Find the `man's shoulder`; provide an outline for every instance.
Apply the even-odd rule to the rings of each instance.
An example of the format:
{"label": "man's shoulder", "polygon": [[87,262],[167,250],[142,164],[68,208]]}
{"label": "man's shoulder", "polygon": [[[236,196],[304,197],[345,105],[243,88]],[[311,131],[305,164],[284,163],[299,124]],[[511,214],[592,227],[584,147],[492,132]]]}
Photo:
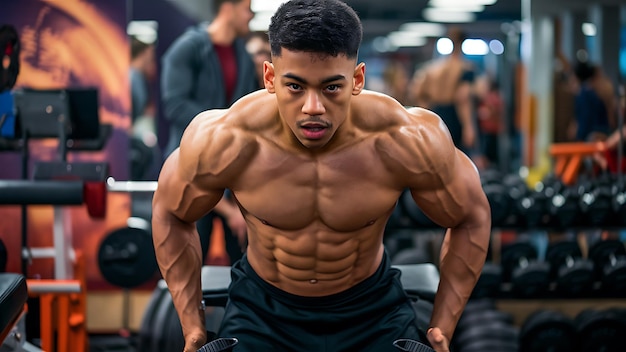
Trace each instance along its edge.
{"label": "man's shoulder", "polygon": [[421,127],[425,125],[433,125],[438,120],[438,116],[430,111],[419,107],[403,106],[394,98],[385,94],[371,91],[363,91],[358,97],[353,105],[357,125],[362,125],[373,131],[386,132],[393,132],[400,129]]}

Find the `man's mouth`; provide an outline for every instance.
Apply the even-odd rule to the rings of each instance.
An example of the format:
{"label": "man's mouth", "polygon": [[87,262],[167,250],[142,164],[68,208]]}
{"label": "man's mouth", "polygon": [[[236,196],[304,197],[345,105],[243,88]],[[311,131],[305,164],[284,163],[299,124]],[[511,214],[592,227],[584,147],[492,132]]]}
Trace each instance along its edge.
{"label": "man's mouth", "polygon": [[326,124],[320,123],[304,123],[299,127],[302,129],[304,136],[308,139],[321,139],[324,135],[328,127]]}

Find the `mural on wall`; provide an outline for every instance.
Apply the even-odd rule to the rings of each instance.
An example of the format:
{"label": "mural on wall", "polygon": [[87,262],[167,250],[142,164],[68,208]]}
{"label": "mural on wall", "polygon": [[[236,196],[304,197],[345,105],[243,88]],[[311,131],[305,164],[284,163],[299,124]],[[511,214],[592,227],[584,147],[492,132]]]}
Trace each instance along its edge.
{"label": "mural on wall", "polygon": [[[69,152],[67,158],[69,162],[91,161],[108,162],[111,176],[121,181],[128,178],[128,132],[130,125],[130,98],[128,77],[129,61],[129,48],[126,34],[127,4],[126,0],[19,0],[1,0],[0,24],[9,24],[17,29],[21,41],[20,71],[15,88],[50,89],[79,88],[98,88],[99,122],[113,125],[113,131],[103,150],[99,151]],[[100,243],[106,235],[114,229],[125,226],[130,210],[130,199],[127,193],[108,194],[107,216],[103,219],[90,219],[84,206],[68,207],[73,239],[73,248],[81,250],[85,254],[88,288],[104,288],[109,287],[100,274],[97,264],[97,251]],[[20,208],[16,206],[1,206],[0,211],[0,235],[9,251],[7,271],[21,272],[20,251],[21,243]],[[33,247],[52,247],[53,210],[52,206],[28,206],[28,246]],[[18,179],[22,177],[20,151],[0,151],[0,179]],[[31,173],[33,161],[58,160],[57,140],[32,140],[29,145],[30,151]],[[28,277],[52,278],[54,274],[53,259],[35,259],[28,268]]]}

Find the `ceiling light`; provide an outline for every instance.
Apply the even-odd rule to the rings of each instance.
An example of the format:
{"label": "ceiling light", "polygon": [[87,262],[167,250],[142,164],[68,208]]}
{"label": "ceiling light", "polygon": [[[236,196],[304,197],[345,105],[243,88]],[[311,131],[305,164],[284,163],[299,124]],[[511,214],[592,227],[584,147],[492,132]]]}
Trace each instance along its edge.
{"label": "ceiling light", "polygon": [[274,12],[267,12],[256,12],[255,15],[249,24],[250,31],[268,31],[271,20],[272,15],[273,16]]}
{"label": "ceiling light", "polygon": [[504,53],[504,46],[502,42],[496,39],[489,41],[489,48],[493,54],[494,53],[496,55],[500,55]]}
{"label": "ceiling light", "polygon": [[402,24],[399,28],[400,31],[409,32],[413,32],[425,37],[439,37],[446,33],[446,27],[440,23],[422,22],[410,22],[408,23]]}
{"label": "ceiling light", "polygon": [[452,6],[433,6],[432,8],[436,9],[440,11],[462,12],[481,12],[484,10],[484,6],[482,5],[473,4],[469,3],[471,4],[460,4]]}
{"label": "ceiling light", "polygon": [[436,46],[437,52],[441,55],[447,55],[451,53],[452,53],[453,49],[454,46],[452,41],[448,38],[441,38],[437,40]]}
{"label": "ceiling light", "polygon": [[463,41],[461,48],[465,55],[477,55],[481,56],[485,55],[489,52],[489,48],[487,44],[484,40],[480,39],[467,39]]}
{"label": "ceiling light", "polygon": [[430,0],[429,5],[433,7],[450,7],[459,6],[474,5],[478,5],[487,6],[495,4],[498,0]]}
{"label": "ceiling light", "polygon": [[434,8],[425,8],[422,13],[425,19],[432,22],[454,23],[473,22],[475,19],[475,14],[471,12],[460,12],[444,11],[440,11]]}
{"label": "ceiling light", "polygon": [[282,3],[287,2],[284,0],[251,0],[251,10],[256,13],[257,12],[269,12],[274,13]]}
{"label": "ceiling light", "polygon": [[596,26],[592,23],[583,23],[581,27],[584,35],[587,36],[591,37],[596,36],[597,32],[597,30]]}
{"label": "ceiling light", "polygon": [[397,47],[413,47],[422,46],[426,44],[427,40],[426,38],[415,33],[411,32],[396,31],[389,33],[387,37],[392,44]]}

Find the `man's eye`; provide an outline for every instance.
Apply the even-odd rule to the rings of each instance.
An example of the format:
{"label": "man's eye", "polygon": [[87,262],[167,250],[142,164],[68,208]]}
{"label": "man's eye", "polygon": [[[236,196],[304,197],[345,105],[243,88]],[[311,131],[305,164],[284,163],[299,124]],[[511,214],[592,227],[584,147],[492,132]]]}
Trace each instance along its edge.
{"label": "man's eye", "polygon": [[326,90],[331,92],[335,92],[335,91],[339,90],[340,86],[338,85],[330,85],[328,86],[327,86]]}
{"label": "man's eye", "polygon": [[297,84],[293,83],[289,83],[288,82],[287,87],[294,90],[300,90],[301,88],[301,86]]}

